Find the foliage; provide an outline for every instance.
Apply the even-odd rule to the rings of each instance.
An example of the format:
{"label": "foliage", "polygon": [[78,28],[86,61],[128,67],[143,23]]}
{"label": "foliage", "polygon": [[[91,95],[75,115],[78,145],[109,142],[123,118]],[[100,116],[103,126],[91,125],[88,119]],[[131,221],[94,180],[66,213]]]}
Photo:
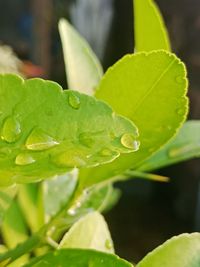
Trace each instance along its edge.
{"label": "foliage", "polygon": [[[115,181],[138,177],[155,180],[166,181],[166,177],[155,175],[147,172],[164,166],[194,157],[199,156],[199,121],[191,121],[184,123],[188,110],[187,87],[188,83],[185,66],[170,50],[168,38],[161,14],[152,0],[134,0],[136,53],[123,57],[103,75],[99,61],[87,43],[66,20],[62,19],[59,24],[65,60],[68,83],[71,90],[64,90],[56,83],[39,79],[24,80],[14,75],[0,75],[0,104],[1,108],[0,119],[1,130],[0,151],[0,202],[1,236],[5,246],[1,246],[0,266],[78,266],[106,266],[126,267],[134,265],[114,255],[113,243],[106,223],[100,212],[110,209],[117,201],[121,193],[112,186]],[[200,233],[182,235],[171,239],[144,258],[137,266],[141,267],[160,266],[186,266],[197,267],[200,263]]]}

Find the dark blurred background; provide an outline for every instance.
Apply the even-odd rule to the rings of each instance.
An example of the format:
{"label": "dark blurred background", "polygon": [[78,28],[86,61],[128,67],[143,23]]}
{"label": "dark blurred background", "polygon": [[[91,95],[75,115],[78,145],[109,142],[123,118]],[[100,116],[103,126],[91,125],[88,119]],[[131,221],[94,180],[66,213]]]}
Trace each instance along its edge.
{"label": "dark blurred background", "polygon": [[[125,54],[133,51],[134,44],[133,35],[133,23],[132,0],[9,0],[0,0],[0,42],[11,46],[24,64],[24,70],[29,77],[39,76],[57,81],[65,87],[67,86],[61,45],[56,23],[60,17],[67,17],[87,39],[103,63],[104,70]],[[200,161],[196,159],[161,170],[157,172],[171,177],[171,183],[163,184],[142,180],[134,180],[116,185],[123,191],[121,200],[115,208],[106,215],[115,244],[117,254],[132,261],[136,262],[148,252],[172,236],[184,232],[200,231]],[[165,19],[168,28],[173,50],[187,65],[190,82],[190,89],[189,94],[191,106],[189,119],[200,119],[200,0],[156,0]]]}

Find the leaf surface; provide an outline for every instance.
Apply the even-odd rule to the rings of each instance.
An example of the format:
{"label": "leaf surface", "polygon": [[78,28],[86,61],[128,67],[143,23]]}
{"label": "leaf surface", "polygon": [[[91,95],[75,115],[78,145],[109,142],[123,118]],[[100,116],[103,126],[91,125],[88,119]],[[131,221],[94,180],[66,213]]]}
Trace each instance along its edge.
{"label": "leaf surface", "polygon": [[93,95],[94,91],[100,80],[103,74],[103,71],[100,63],[98,59],[84,38],[72,27],[67,20],[61,19],[59,22],[59,30],[61,38],[63,50],[67,76],[69,88],[75,90],[91,95]]}
{"label": "leaf surface", "polygon": [[147,255],[137,266],[138,267],[161,267],[159,266],[166,267],[170,267],[174,266],[175,267],[199,267],[200,265],[200,234],[198,233],[195,233],[191,234],[183,234],[179,236],[174,237],[163,244]]}
{"label": "leaf surface", "polygon": [[93,212],[88,214],[82,218],[71,227],[69,231],[65,234],[59,246],[59,248],[76,248],[89,249],[93,249],[109,253],[114,253],[113,244],[108,227],[103,217],[100,213],[96,212]]}
{"label": "leaf surface", "polygon": [[64,267],[81,267],[85,266],[92,267],[114,267],[112,266],[119,267],[134,267],[129,263],[124,260],[120,259],[119,257],[114,255],[96,251],[92,250],[70,249],[62,249],[45,255],[37,258],[28,264],[23,267],[57,267],[55,266]]}
{"label": "leaf surface", "polygon": [[196,157],[200,157],[200,121],[187,121],[180,130],[178,134],[167,144],[159,151],[151,157],[144,162],[143,162],[139,168],[141,170],[145,171],[149,171],[161,168],[170,165]]}
{"label": "leaf surface", "polygon": [[135,41],[135,46],[136,52],[146,51],[146,52],[154,50],[162,49],[170,51],[170,44],[168,34],[166,29],[164,23],[162,16],[154,0],[134,0],[134,15],[135,21],[134,19]]}
{"label": "leaf surface", "polygon": [[183,63],[173,54],[161,50],[156,52],[144,53],[140,53],[126,56],[109,69],[102,80],[96,93],[96,97],[105,101],[111,105],[115,111],[127,117],[135,122],[138,127],[140,134],[140,149],[135,153],[127,155],[122,155],[112,163],[100,167],[81,170],[81,179],[83,186],[87,187],[94,183],[100,182],[113,176],[118,175],[130,168],[136,169],[139,164],[144,160],[149,157],[159,149],[174,136],[185,120],[188,109],[188,100],[186,96],[187,88],[187,84],[186,71]]}
{"label": "leaf surface", "polygon": [[[128,153],[137,150],[138,146],[134,141],[138,134],[137,129],[131,121],[115,114],[107,104],[92,97],[69,90],[65,91],[56,83],[39,79],[24,80],[14,75],[0,75],[0,105],[1,109],[0,124],[1,129],[0,152],[0,185],[8,185],[14,183],[28,183],[65,173],[74,167],[93,166],[112,161],[122,153]],[[134,140],[131,144],[125,144],[120,140],[127,135]]]}

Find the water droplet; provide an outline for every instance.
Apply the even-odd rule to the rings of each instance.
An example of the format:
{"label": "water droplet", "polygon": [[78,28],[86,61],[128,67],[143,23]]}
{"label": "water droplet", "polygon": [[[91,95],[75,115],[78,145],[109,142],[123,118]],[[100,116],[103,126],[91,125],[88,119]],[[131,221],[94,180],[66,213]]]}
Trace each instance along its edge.
{"label": "water droplet", "polygon": [[180,115],[184,115],[185,111],[183,108],[180,108],[176,110],[177,114]]}
{"label": "water droplet", "polygon": [[15,163],[18,165],[27,165],[31,164],[35,162],[35,160],[30,154],[26,153],[21,153],[18,155],[17,156],[15,160]]}
{"label": "water droplet", "polygon": [[66,151],[64,152],[56,155],[52,158],[52,162],[58,166],[63,167],[73,168],[76,167],[81,167],[85,165],[86,164],[84,160],[79,154],[80,153],[74,153],[66,152]]}
{"label": "water droplet", "polygon": [[180,84],[184,83],[185,79],[184,81],[184,77],[181,76],[177,76],[175,79],[176,82]]}
{"label": "water droplet", "polygon": [[68,215],[72,216],[75,216],[76,214],[76,209],[72,208],[71,208],[67,211]]}
{"label": "water droplet", "polygon": [[7,118],[4,123],[1,132],[1,138],[6,141],[10,143],[14,142],[18,139],[21,132],[21,128],[20,123],[13,117],[11,116]]}
{"label": "water droplet", "polygon": [[70,106],[75,109],[79,109],[80,105],[80,99],[75,93],[71,92],[70,91],[68,99],[69,103]]}
{"label": "water droplet", "polygon": [[125,133],[127,134],[123,134],[121,138],[121,142],[124,147],[129,148],[135,150],[137,150],[139,147],[139,141],[135,140],[135,136],[133,134]]}
{"label": "water droplet", "polygon": [[113,246],[111,240],[107,239],[106,238],[105,244],[105,248],[110,250],[111,248],[112,250]]}
{"label": "water droplet", "polygon": [[79,135],[79,139],[80,143],[89,148],[90,148],[94,145],[94,141],[92,137],[92,134],[88,132],[83,132],[85,133],[82,133]]}
{"label": "water droplet", "polygon": [[48,149],[54,146],[60,144],[50,136],[45,133],[41,130],[37,128],[35,128],[28,137],[26,141],[26,145],[27,149],[32,150],[39,151]]}

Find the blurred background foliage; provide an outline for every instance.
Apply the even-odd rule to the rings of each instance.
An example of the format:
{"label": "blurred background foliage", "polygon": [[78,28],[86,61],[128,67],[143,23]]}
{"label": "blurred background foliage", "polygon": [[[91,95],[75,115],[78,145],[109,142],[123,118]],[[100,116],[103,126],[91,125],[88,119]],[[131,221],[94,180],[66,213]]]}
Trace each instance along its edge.
{"label": "blurred background foliage", "polygon": [[[0,0],[0,41],[1,45],[0,52],[0,68],[6,54],[5,48],[9,55],[15,53],[16,72],[20,72],[26,77],[33,77],[38,76],[54,80],[67,87],[65,75],[64,64],[60,40],[57,28],[57,22],[60,17],[67,17],[89,42],[103,64],[104,70],[125,54],[133,52],[134,43],[133,36],[133,23],[132,0],[14,0]],[[144,180],[133,180],[118,184],[123,193],[120,201],[116,207],[106,215],[115,244],[117,254],[124,258],[130,259],[135,258],[137,262],[149,251],[172,236],[184,232],[200,231],[200,162],[197,158],[188,162],[158,171],[158,173],[171,177],[171,182],[167,184],[162,184]],[[193,119],[200,119],[200,0],[156,0],[161,10],[168,28],[173,50],[187,65],[190,82],[189,94],[191,106],[189,117]],[[8,44],[11,48],[4,46]]]}

